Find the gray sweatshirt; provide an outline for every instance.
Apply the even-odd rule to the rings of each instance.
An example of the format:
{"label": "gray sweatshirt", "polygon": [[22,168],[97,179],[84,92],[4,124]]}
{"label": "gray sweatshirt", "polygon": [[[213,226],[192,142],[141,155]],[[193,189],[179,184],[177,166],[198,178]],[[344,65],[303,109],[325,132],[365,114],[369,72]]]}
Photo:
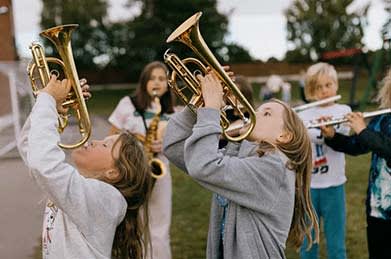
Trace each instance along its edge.
{"label": "gray sweatshirt", "polygon": [[215,193],[212,199],[207,249],[207,258],[212,259],[219,258],[219,244],[221,236],[221,224],[223,209],[216,201],[216,194],[229,199],[225,219],[223,246],[225,259],[274,258],[285,258],[284,250],[292,219],[294,207],[295,174],[286,168],[287,158],[281,152],[275,151],[260,157],[256,154],[257,145],[244,140],[241,144],[235,143],[228,143],[226,150],[219,150],[218,145],[221,129],[219,123],[219,110],[207,108],[199,108],[197,114],[197,120],[187,107],[181,112],[173,115],[168,124],[164,141],[164,152],[171,162],[186,172],[201,185]]}
{"label": "gray sweatshirt", "polygon": [[26,165],[30,168],[31,176],[48,196],[50,200],[45,210],[42,238],[43,258],[64,258],[68,259],[75,258],[87,259],[98,258],[111,258],[113,240],[116,228],[123,219],[127,208],[126,201],[120,192],[111,185],[98,180],[85,178],[73,167],[65,162],[65,154],[57,144],[60,140],[57,130],[58,123],[55,99],[46,93],[40,93],[30,115],[24,126],[21,134],[18,139],[18,145],[19,151]]}

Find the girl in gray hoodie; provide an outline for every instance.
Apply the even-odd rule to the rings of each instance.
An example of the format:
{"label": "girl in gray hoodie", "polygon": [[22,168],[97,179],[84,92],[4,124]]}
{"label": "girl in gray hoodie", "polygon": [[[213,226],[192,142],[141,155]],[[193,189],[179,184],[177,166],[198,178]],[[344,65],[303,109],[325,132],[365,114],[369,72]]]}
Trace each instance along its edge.
{"label": "girl in gray hoodie", "polygon": [[285,258],[284,252],[288,238],[297,249],[306,235],[312,242],[311,229],[315,230],[315,241],[318,237],[318,223],[311,204],[309,189],[312,162],[310,141],[303,124],[297,115],[284,103],[276,100],[263,104],[257,109],[256,116],[257,122],[253,131],[243,143],[229,143],[224,150],[219,150],[218,146],[221,130],[219,123],[221,107],[223,103],[223,92],[221,84],[212,72],[203,77],[199,75],[204,103],[204,107],[198,109],[196,119],[188,107],[174,116],[169,121],[164,140],[164,152],[170,161],[187,173],[202,186],[214,192],[211,208],[207,250],[207,258],[213,259],[218,258],[232,259],[245,258]]}
{"label": "girl in gray hoodie", "polygon": [[147,206],[151,188],[152,179],[146,157],[142,146],[135,137],[127,133],[110,136],[102,140],[94,140],[72,151],[72,159],[75,163],[75,167],[65,162],[65,154],[58,145],[60,138],[57,128],[58,124],[58,116],[56,108],[60,106],[70,90],[70,81],[66,80],[60,81],[54,75],[45,88],[41,90],[36,102],[18,140],[19,151],[24,161],[30,169],[32,177],[50,199],[46,207],[43,226],[42,241],[43,258],[96,258],[107,259],[112,257],[117,258],[142,258],[148,245],[144,240],[148,240],[148,220],[142,221],[140,217],[148,219],[147,210],[142,210],[141,206]]}

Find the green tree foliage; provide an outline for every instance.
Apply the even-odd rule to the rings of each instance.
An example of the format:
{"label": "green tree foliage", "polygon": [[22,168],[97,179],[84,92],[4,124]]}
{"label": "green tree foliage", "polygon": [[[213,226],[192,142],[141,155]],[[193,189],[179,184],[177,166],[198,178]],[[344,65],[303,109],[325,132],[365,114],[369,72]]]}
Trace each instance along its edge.
{"label": "green tree foliage", "polygon": [[382,31],[382,35],[383,39],[387,40],[391,40],[391,0],[383,0],[385,8],[384,8],[387,13],[389,14],[389,18],[388,19],[383,26]]}
{"label": "green tree foliage", "polygon": [[224,42],[224,37],[227,33],[228,20],[227,16],[218,12],[216,0],[200,0],[196,1],[188,0],[131,0],[128,5],[141,4],[141,13],[126,23],[117,23],[112,25],[111,32],[113,35],[109,38],[113,47],[110,55],[112,61],[110,65],[120,68],[126,67],[129,71],[131,79],[135,79],[144,65],[153,60],[163,60],[163,56],[166,50],[170,48],[182,58],[193,54],[189,50],[184,44],[180,43],[167,44],[166,39],[182,22],[195,13],[199,11],[203,12],[200,22],[200,30],[202,35],[208,46],[211,50],[222,63],[226,63],[251,61],[252,59],[247,50],[235,44],[228,44]]}
{"label": "green tree foliage", "polygon": [[140,13],[126,21],[108,22],[107,14],[108,0],[43,0],[43,7],[41,24],[42,28],[48,28],[56,25],[68,23],[77,23],[81,25],[72,37],[72,46],[78,69],[92,69],[103,68],[118,71],[116,72],[126,71],[128,76],[127,80],[137,80],[141,70],[147,63],[156,60],[163,60],[163,54],[169,47],[182,58],[194,54],[182,43],[167,44],[166,39],[182,22],[195,13],[199,11],[203,12],[200,22],[200,30],[203,37],[210,49],[222,63],[245,62],[253,60],[246,49],[234,43],[226,43],[225,36],[228,31],[228,19],[226,15],[218,12],[217,7],[217,0],[130,0],[128,4],[129,8],[136,6],[141,7]]}
{"label": "green tree foliage", "polygon": [[362,41],[363,35],[363,28],[366,24],[366,18],[369,5],[365,6],[362,10],[348,13],[347,8],[354,0],[294,0],[285,12],[285,16],[287,20],[287,25],[289,50],[286,55],[286,60],[292,62],[305,62],[318,60],[323,52],[343,49],[348,48],[361,48],[363,45]]}
{"label": "green tree foliage", "polygon": [[[80,25],[72,34],[72,43],[73,55],[78,68],[79,69],[84,69],[95,68],[94,58],[104,54],[108,48],[107,41],[107,31],[105,23],[107,16],[107,11],[108,5],[106,0],[42,0],[43,6],[40,25],[44,29],[63,24],[75,23]],[[45,41],[49,55],[53,52],[54,45]]]}

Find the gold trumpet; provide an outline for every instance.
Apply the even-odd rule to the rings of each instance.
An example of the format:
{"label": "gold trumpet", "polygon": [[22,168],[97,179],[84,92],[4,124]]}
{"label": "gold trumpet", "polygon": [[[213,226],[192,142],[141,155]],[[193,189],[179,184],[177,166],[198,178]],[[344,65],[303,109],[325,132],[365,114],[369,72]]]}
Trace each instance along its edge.
{"label": "gold trumpet", "polygon": [[[46,57],[43,48],[40,44],[33,42],[30,47],[32,53],[33,59],[30,63],[27,68],[28,75],[30,79],[34,96],[37,96],[41,87],[45,87],[49,83],[51,71],[49,69],[48,63],[54,63],[60,65],[62,68],[66,78],[71,81],[72,88],[67,98],[62,104],[63,108],[69,108],[74,111],[78,121],[79,131],[81,135],[81,139],[76,144],[67,144],[59,143],[60,148],[69,149],[78,147],[84,144],[88,139],[91,133],[91,124],[86,104],[82,92],[72,53],[71,42],[71,33],[79,26],[76,24],[69,24],[67,25],[62,25],[45,30],[40,33],[40,36],[46,37],[55,45],[61,59],[50,57]],[[59,123],[58,130],[61,134],[67,125],[70,114],[65,115],[59,115],[58,117]],[[38,77],[34,76],[38,73]]]}
{"label": "gold trumpet", "polygon": [[[318,128],[322,126],[329,126],[336,125],[344,123],[348,121],[348,119],[344,116],[345,117],[330,119],[332,120],[321,122],[315,122],[311,121],[305,126],[309,129],[314,128]],[[391,113],[391,108],[386,108],[388,109],[383,109],[371,112],[364,112],[363,115],[364,118],[368,118],[377,116],[389,113]]]}
{"label": "gold trumpet", "polygon": [[[183,102],[194,112],[203,105],[202,93],[200,84],[194,73],[192,73],[186,65],[193,63],[193,65],[198,66],[201,73],[207,74],[207,67],[211,68],[216,74],[221,81],[223,86],[223,98],[228,107],[234,108],[241,119],[242,123],[242,127],[248,126],[245,132],[237,136],[230,136],[227,132],[231,131],[230,127],[232,123],[228,120],[224,106],[220,111],[220,124],[223,130],[223,134],[229,141],[241,141],[251,133],[254,128],[256,120],[255,112],[253,108],[219,63],[208,47],[199,31],[199,22],[202,12],[198,12],[189,18],[184,22],[170,35],[166,41],[168,43],[175,41],[182,42],[193,50],[201,60],[191,58],[179,59],[177,55],[170,53],[168,49],[164,55],[164,60],[173,71],[168,81],[169,85]],[[176,78],[178,76],[189,88],[178,86]],[[190,90],[192,94],[189,98],[184,94],[185,88]],[[246,111],[249,113],[248,117],[245,116]]]}

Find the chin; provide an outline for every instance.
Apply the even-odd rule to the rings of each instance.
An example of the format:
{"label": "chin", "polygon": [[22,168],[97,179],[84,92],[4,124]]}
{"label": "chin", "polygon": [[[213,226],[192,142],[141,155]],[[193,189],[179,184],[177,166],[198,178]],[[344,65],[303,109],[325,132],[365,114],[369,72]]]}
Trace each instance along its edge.
{"label": "chin", "polygon": [[83,160],[82,149],[81,151],[78,147],[78,149],[73,150],[70,155],[71,159],[76,166],[79,167]]}

